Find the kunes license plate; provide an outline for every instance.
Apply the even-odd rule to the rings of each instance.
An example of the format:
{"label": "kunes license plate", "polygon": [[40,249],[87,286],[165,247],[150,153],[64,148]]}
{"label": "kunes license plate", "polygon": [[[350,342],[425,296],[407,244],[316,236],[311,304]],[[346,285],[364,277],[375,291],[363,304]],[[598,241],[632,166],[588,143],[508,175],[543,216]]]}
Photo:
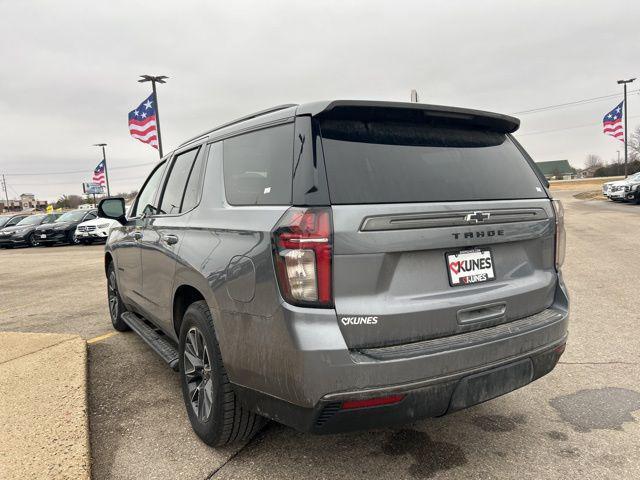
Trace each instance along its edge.
{"label": "kunes license plate", "polygon": [[46,234],[42,234],[41,233],[40,238],[44,239],[48,236]]}
{"label": "kunes license plate", "polygon": [[446,258],[450,285],[455,286],[467,285],[485,282],[495,279],[493,260],[491,255],[491,251],[487,249],[475,249],[446,254]]}

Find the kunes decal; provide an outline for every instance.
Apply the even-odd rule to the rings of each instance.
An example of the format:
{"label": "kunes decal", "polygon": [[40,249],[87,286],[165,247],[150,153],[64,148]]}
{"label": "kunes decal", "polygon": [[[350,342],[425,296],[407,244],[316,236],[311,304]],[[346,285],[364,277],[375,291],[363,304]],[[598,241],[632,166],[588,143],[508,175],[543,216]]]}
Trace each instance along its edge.
{"label": "kunes decal", "polygon": [[378,322],[378,316],[351,316],[347,317],[341,317],[342,324],[346,326],[351,325],[376,325]]}

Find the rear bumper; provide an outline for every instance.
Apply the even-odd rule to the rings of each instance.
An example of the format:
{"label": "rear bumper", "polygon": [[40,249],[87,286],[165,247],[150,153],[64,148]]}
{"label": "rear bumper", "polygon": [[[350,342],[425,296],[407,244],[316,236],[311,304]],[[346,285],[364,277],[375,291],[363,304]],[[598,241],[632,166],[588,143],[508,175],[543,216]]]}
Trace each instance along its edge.
{"label": "rear bumper", "polygon": [[[278,338],[288,337],[288,343],[280,341],[278,350],[265,355],[264,349],[256,349],[256,367],[238,370],[232,360],[228,369],[231,381],[236,385],[240,399],[250,408],[270,418],[300,430],[318,433],[329,433],[401,423],[427,417],[438,416],[485,401],[521,387],[546,374],[555,367],[567,338],[568,316],[568,298],[564,286],[559,281],[553,305],[543,312],[514,322],[445,338],[394,347],[364,350],[349,350],[345,345],[335,318],[329,311],[302,309],[285,305],[281,321],[285,331],[277,333]],[[383,397],[390,395],[405,395],[399,403],[384,406],[342,410],[342,402]],[[265,339],[275,333],[264,331]],[[253,361],[251,354],[245,361]]]}
{"label": "rear bumper", "polygon": [[[492,399],[522,387],[552,371],[564,350],[566,337],[556,345],[500,365],[461,373],[450,377],[434,379],[423,384],[391,386],[376,389],[375,393],[363,391],[342,393],[329,395],[322,399],[312,408],[305,408],[238,386],[240,397],[248,408],[298,430],[318,434],[338,433],[403,424],[423,418],[442,416]],[[402,398],[394,404],[359,408],[343,408],[344,402],[388,397]]]}

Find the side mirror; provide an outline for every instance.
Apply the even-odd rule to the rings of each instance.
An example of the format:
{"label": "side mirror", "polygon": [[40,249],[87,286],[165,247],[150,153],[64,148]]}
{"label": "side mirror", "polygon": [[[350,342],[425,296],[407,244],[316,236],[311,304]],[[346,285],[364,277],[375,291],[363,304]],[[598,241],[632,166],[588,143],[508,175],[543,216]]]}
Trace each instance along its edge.
{"label": "side mirror", "polygon": [[115,198],[109,198],[101,200],[98,206],[98,217],[112,219],[117,221],[123,225],[126,223],[125,208],[125,202],[124,198],[119,197]]}

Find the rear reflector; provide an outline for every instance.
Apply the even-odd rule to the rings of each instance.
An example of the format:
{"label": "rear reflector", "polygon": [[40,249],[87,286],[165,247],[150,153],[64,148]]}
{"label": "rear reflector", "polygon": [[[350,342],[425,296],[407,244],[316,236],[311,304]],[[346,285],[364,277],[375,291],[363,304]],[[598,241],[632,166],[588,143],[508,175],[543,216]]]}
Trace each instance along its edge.
{"label": "rear reflector", "polygon": [[395,404],[401,402],[405,397],[405,395],[391,395],[389,396],[372,398],[363,400],[344,401],[340,408],[344,410],[349,409],[354,409],[371,407]]}

